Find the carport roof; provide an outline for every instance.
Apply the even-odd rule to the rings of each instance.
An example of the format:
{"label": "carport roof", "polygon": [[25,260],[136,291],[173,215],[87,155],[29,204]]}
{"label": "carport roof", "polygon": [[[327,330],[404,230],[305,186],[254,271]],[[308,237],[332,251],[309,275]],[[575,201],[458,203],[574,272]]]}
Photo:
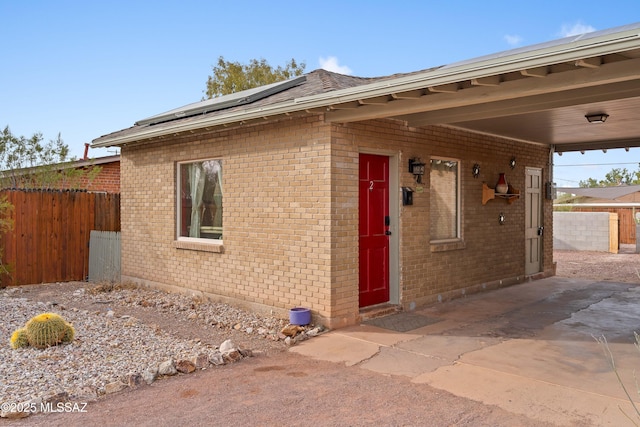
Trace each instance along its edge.
{"label": "carport roof", "polygon": [[[341,123],[383,118],[402,120],[409,126],[446,125],[525,142],[553,146],[556,152],[640,146],[640,23],[586,34],[512,50],[417,72],[374,78],[353,77],[318,70],[292,80],[193,104],[141,120],[129,128],[95,139],[92,146],[100,147],[159,142],[165,137],[183,132],[264,121],[280,117],[319,113],[324,114],[327,121]],[[608,114],[608,121],[600,124],[589,124],[584,116],[596,113]]]}

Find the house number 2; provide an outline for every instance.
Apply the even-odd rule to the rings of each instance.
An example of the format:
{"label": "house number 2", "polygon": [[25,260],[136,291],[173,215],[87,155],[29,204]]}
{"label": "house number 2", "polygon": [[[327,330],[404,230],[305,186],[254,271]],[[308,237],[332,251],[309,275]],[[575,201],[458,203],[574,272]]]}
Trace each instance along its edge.
{"label": "house number 2", "polygon": [[374,181],[370,181],[369,191],[372,191],[374,187]]}

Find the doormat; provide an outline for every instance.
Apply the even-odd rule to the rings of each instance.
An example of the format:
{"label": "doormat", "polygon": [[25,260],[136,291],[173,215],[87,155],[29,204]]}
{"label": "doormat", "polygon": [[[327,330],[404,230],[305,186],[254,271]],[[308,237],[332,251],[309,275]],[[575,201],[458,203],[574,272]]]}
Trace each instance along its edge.
{"label": "doormat", "polygon": [[427,317],[413,313],[405,312],[398,313],[387,316],[367,320],[361,323],[368,325],[374,326],[398,332],[406,332],[439,322],[441,320]]}

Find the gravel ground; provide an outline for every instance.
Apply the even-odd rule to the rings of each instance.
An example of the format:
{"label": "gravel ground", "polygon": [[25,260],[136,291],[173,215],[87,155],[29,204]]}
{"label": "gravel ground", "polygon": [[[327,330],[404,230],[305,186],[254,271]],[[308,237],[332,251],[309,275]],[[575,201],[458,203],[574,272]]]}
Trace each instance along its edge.
{"label": "gravel ground", "polygon": [[[92,401],[105,394],[107,385],[120,380],[126,384],[130,374],[141,374],[167,360],[191,360],[200,355],[212,357],[224,340],[230,339],[245,353],[272,351],[287,348],[281,330],[289,322],[275,317],[265,317],[224,304],[211,303],[195,297],[132,287],[97,286],[85,283],[66,283],[10,288],[0,291],[0,312],[4,313],[0,327],[0,403],[50,402],[59,400]],[[45,312],[57,313],[74,326],[76,337],[72,343],[40,350],[32,348],[10,349],[9,340],[13,331],[24,326],[30,318]],[[309,325],[297,339],[302,339],[322,331]],[[162,327],[166,322],[171,322],[171,328]]]}
{"label": "gravel ground", "polygon": [[[95,425],[108,426],[134,425],[151,427],[192,425],[337,426],[401,425],[408,426],[502,426],[543,427],[541,423],[520,415],[434,389],[425,384],[415,384],[402,377],[383,375],[354,366],[316,360],[285,351],[287,346],[277,332],[286,321],[270,317],[261,317],[224,305],[210,304],[194,298],[145,290],[119,289],[109,292],[90,292],[88,283],[60,283],[22,287],[14,290],[0,290],[0,310],[11,311],[12,324],[20,328],[28,318],[46,308],[59,313],[73,323],[78,333],[78,342],[44,350],[47,354],[60,355],[75,351],[81,358],[75,362],[79,370],[68,371],[64,366],[68,359],[50,359],[52,364],[39,363],[35,350],[10,350],[7,342],[13,326],[4,326],[0,334],[6,344],[0,346],[0,387],[12,382],[17,365],[23,375],[38,378],[25,386],[30,396],[40,393],[47,395],[64,390],[65,385],[51,371],[65,372],[70,390],[77,389],[94,377],[82,372],[95,372],[95,376],[104,375],[104,379],[93,381],[98,389],[114,375],[119,378],[140,360],[145,360],[140,366],[152,364],[172,353],[214,349],[224,340],[230,339],[240,346],[254,350],[254,356],[240,361],[158,380],[149,386],[128,387],[117,393],[100,395],[96,401],[70,392],[71,396],[53,397],[45,402],[65,400],[73,405],[66,410],[44,410],[25,419],[0,420],[0,425],[62,427]],[[126,348],[136,339],[157,343],[150,352]],[[4,360],[7,353],[20,358],[10,364]],[[0,400],[5,401],[7,390],[0,388]],[[135,327],[143,331],[136,336],[129,330]],[[110,348],[110,340],[125,344]],[[121,352],[128,360],[115,361]],[[119,368],[108,372],[107,367],[118,364]],[[51,382],[47,385],[41,383],[46,377]],[[307,328],[306,335],[317,328]],[[87,340],[96,341],[89,346]]]}
{"label": "gravel ground", "polygon": [[[55,401],[85,402],[102,401],[109,383],[128,378],[130,373],[140,373],[166,360],[190,359],[200,355],[210,355],[218,350],[223,341],[230,340],[239,348],[280,359],[287,345],[281,331],[288,321],[270,316],[262,316],[223,304],[215,304],[196,297],[125,286],[101,286],[80,282],[72,282],[18,287],[0,290],[0,310],[3,314],[0,324],[0,403],[50,402]],[[609,254],[586,252],[554,252],[558,276],[635,283],[639,282],[640,256],[627,248],[621,254]],[[77,335],[73,343],[40,350],[29,348],[11,350],[9,339],[14,330],[22,327],[30,318],[44,312],[58,313],[74,326]],[[305,339],[323,331],[310,325],[298,338]]]}

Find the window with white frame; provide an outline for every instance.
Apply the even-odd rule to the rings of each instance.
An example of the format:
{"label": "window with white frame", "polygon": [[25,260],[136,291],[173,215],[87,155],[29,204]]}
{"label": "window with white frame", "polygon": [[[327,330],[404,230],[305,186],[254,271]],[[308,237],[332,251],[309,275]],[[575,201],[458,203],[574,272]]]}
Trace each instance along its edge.
{"label": "window with white frame", "polygon": [[456,240],[460,238],[460,194],[459,161],[454,159],[436,158],[430,159],[430,241],[439,241]]}
{"label": "window with white frame", "polygon": [[178,239],[213,239],[221,241],[223,234],[223,198],[222,175],[222,159],[211,159],[178,164],[177,177],[177,233]]}

